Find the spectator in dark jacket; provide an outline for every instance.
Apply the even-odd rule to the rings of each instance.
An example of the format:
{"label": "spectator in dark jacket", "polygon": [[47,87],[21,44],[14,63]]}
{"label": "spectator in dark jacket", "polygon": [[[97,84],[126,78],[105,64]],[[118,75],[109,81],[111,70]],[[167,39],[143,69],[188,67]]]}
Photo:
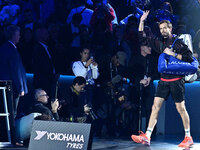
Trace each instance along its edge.
{"label": "spectator in dark jacket", "polygon": [[41,89],[36,89],[35,92],[35,103],[31,110],[32,113],[36,112],[39,113],[47,115],[51,117],[51,120],[55,120],[58,121],[59,119],[58,112],[57,112],[59,105],[59,103],[57,99],[53,102],[51,102],[51,110],[46,106],[44,105],[48,103],[48,99],[49,97],[45,91]]}

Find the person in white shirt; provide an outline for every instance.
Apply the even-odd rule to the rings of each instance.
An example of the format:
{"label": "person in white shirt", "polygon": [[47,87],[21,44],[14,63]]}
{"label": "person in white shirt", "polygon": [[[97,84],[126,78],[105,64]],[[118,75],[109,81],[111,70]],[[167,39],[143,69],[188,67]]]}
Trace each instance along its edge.
{"label": "person in white shirt", "polygon": [[98,69],[98,65],[94,60],[92,56],[90,58],[90,49],[86,48],[83,48],[80,53],[81,57],[81,60],[79,61],[75,61],[72,66],[72,70],[75,76],[81,76],[85,78],[87,82],[87,84],[92,85],[94,85],[94,79],[97,79],[99,75]]}
{"label": "person in white shirt", "polygon": [[94,104],[95,92],[94,93],[95,85],[94,79],[97,79],[99,75],[98,68],[98,64],[94,61],[93,57],[90,57],[90,49],[86,48],[83,48],[80,53],[81,57],[81,60],[79,61],[74,62],[72,66],[72,70],[75,76],[81,76],[85,78],[86,80],[86,89],[84,102],[90,105],[91,107]]}

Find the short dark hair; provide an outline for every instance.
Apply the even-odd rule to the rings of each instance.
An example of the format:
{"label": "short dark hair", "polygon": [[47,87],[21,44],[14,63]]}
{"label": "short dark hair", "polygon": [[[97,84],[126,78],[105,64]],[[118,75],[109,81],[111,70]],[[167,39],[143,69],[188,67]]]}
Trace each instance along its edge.
{"label": "short dark hair", "polygon": [[86,49],[88,49],[90,52],[90,48],[88,47],[83,47],[80,49],[80,53],[81,53]]}
{"label": "short dark hair", "polygon": [[167,23],[168,28],[172,28],[172,23],[168,20],[163,20],[159,22],[159,26],[164,23]]}
{"label": "short dark hair", "polygon": [[145,46],[150,47],[150,43],[149,42],[145,40],[146,41],[141,41],[140,44],[140,46]]}
{"label": "short dark hair", "polygon": [[15,25],[9,25],[5,30],[5,35],[8,40],[11,40],[14,35],[15,35],[16,31],[19,31],[20,33],[20,27]]}
{"label": "short dark hair", "polygon": [[81,76],[77,76],[73,81],[73,85],[76,85],[76,82],[79,86],[80,85],[86,84],[86,82],[85,78]]}

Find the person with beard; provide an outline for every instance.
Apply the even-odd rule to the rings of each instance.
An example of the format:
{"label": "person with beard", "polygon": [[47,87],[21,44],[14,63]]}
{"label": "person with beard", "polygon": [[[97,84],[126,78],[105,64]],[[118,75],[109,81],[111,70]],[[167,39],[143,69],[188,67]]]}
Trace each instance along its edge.
{"label": "person with beard", "polygon": [[[190,134],[190,119],[187,111],[185,105],[185,95],[184,76],[168,74],[163,73],[159,82],[155,96],[151,114],[147,130],[145,134],[142,131],[139,136],[135,135],[132,135],[131,138],[137,143],[141,143],[146,145],[150,145],[150,138],[153,130],[157,122],[158,115],[161,107],[164,101],[168,98],[169,94],[171,94],[176,106],[176,108],[180,115],[182,120],[185,131],[185,139],[177,146],[182,147],[188,147],[192,145],[193,144],[193,140]],[[150,43],[151,47],[157,51],[159,53],[165,53],[174,57],[180,60],[191,63],[193,60],[191,51],[188,49],[187,45],[184,44],[182,40],[177,40],[175,44],[173,49],[172,50],[171,46],[176,38],[173,36],[172,31],[172,25],[170,21],[166,20],[164,20],[160,21],[159,26],[161,37],[159,38],[154,38],[156,37],[149,38],[143,37],[144,26],[144,22],[147,17],[149,13],[149,11],[145,11],[141,17],[140,19],[139,30],[139,36],[141,41],[145,41],[146,40]]]}

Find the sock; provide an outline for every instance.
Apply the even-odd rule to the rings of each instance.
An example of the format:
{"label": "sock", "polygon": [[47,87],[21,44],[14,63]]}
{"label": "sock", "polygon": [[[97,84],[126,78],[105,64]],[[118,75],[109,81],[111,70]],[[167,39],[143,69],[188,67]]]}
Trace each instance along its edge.
{"label": "sock", "polygon": [[154,128],[147,128],[146,132],[146,136],[150,139],[153,129]]}
{"label": "sock", "polygon": [[190,133],[190,128],[186,129],[185,130],[185,136],[190,137],[191,136]]}

